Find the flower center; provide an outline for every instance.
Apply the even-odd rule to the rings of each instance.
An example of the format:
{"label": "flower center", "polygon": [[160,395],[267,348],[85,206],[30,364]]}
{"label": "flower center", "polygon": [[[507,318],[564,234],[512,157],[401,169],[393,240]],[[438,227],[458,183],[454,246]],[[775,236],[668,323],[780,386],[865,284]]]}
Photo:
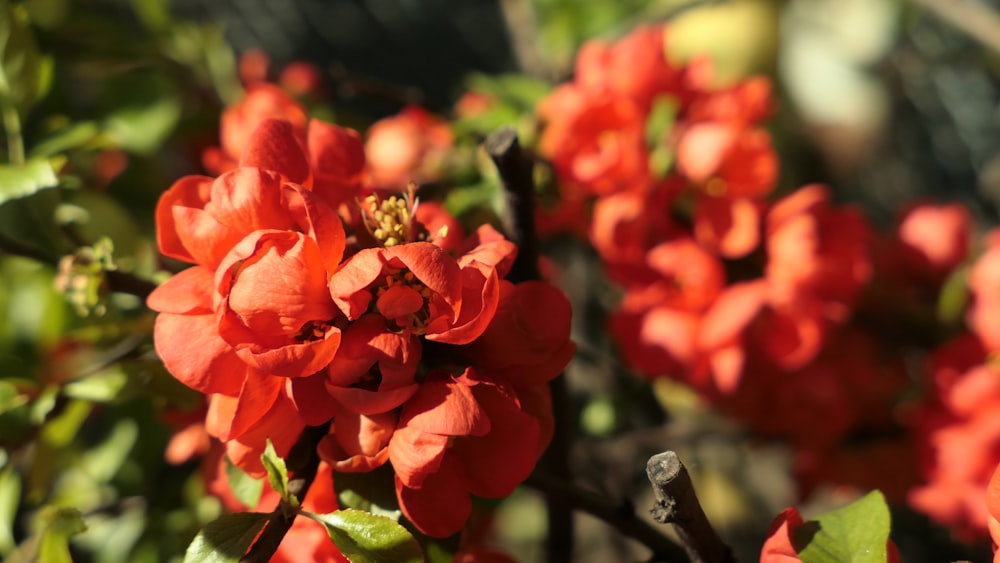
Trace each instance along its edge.
{"label": "flower center", "polygon": [[294,338],[297,342],[310,342],[324,339],[326,333],[333,324],[333,321],[317,320],[311,320],[304,323]]}
{"label": "flower center", "polygon": [[433,292],[411,272],[405,269],[387,275],[384,279],[385,284],[376,290],[376,306],[379,312],[388,320],[395,323],[399,329],[408,329],[412,333],[418,335],[425,334],[430,317],[430,302]]}

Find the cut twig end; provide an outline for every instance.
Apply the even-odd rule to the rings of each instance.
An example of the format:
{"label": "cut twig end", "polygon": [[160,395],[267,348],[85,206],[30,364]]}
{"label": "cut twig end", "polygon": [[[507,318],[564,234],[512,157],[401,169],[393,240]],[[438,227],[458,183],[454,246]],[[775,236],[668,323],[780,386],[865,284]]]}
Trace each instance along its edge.
{"label": "cut twig end", "polygon": [[653,456],[647,461],[647,476],[654,487],[666,485],[676,479],[684,469],[684,467],[676,453],[672,451],[667,451]]}
{"label": "cut twig end", "polygon": [[484,142],[484,146],[490,156],[496,158],[504,155],[511,151],[518,143],[517,132],[512,126],[505,126],[487,136]]}

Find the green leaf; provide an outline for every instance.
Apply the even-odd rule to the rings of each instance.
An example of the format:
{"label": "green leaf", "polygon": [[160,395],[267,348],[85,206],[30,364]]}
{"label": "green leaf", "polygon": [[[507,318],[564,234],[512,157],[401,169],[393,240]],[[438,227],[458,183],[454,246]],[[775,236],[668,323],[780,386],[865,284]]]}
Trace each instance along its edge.
{"label": "green leaf", "polygon": [[265,452],[261,455],[261,460],[267,473],[268,480],[273,490],[279,493],[282,499],[294,506],[298,506],[298,500],[288,492],[288,477],[286,465],[283,459],[278,456],[269,438],[266,444]]}
{"label": "green leaf", "polygon": [[500,100],[517,106],[523,110],[533,110],[539,101],[552,91],[551,83],[540,79],[518,74],[503,74],[498,76],[477,73],[468,78],[468,89],[485,94],[492,95]]}
{"label": "green leaf", "polygon": [[246,506],[251,508],[256,506],[260,499],[263,488],[263,480],[254,478],[248,475],[238,467],[233,464],[226,457],[226,470],[229,486],[237,500]]}
{"label": "green leaf", "polygon": [[662,144],[665,136],[675,123],[678,109],[678,102],[670,96],[664,95],[656,97],[646,121],[646,129],[645,129],[647,145],[651,147],[656,147]]}
{"label": "green leaf", "polygon": [[98,125],[92,121],[84,121],[66,125],[53,132],[34,146],[29,153],[34,157],[48,157],[75,148],[83,146],[94,141],[100,133]]}
{"label": "green leaf", "polygon": [[63,388],[63,394],[67,397],[105,403],[115,401],[119,396],[128,383],[128,376],[121,365],[117,364],[66,384]]}
{"label": "green leaf", "polygon": [[48,563],[72,563],[72,559],[69,549],[69,538],[86,530],[86,526],[79,510],[75,508],[48,506],[40,510],[39,519],[44,526],[39,545],[38,560]]}
{"label": "green leaf", "polygon": [[[0,205],[9,200],[31,195],[43,189],[58,186],[58,180],[53,163],[46,159],[29,159],[22,165],[0,165]],[[57,164],[61,166],[62,159],[57,159]]]}
{"label": "green leaf", "polygon": [[171,17],[169,4],[164,0],[131,0],[130,3],[139,20],[151,31],[159,33],[164,33],[168,31],[173,23]]}
{"label": "green leaf", "polygon": [[796,531],[794,542],[802,563],[884,563],[887,559],[887,546],[890,530],[890,514],[882,493],[878,491],[873,491],[864,497],[838,510],[825,514],[801,527]]}
{"label": "green leaf", "polygon": [[199,532],[189,546],[185,554],[184,563],[227,563],[239,561],[246,553],[270,515],[266,513],[236,513],[222,516],[207,525],[203,530]]}
{"label": "green leaf", "polygon": [[28,395],[21,393],[16,385],[9,381],[0,380],[0,414],[4,413],[21,406],[27,403],[29,399]]}
{"label": "green leaf", "polygon": [[20,502],[21,488],[20,476],[9,466],[0,472],[0,555],[9,555],[15,547],[15,540],[12,534],[18,507]]}
{"label": "green leaf", "polygon": [[335,473],[334,484],[339,506],[361,510],[393,519],[397,522],[402,515],[395,492],[394,476],[390,466],[384,465],[372,471],[361,473]]}
{"label": "green leaf", "polygon": [[113,93],[109,102],[114,104],[104,123],[105,131],[112,142],[123,148],[141,154],[150,154],[159,148],[167,137],[171,134],[179,121],[182,111],[180,96],[176,86],[160,73],[133,71],[115,79],[108,87]]}
{"label": "green leaf", "polygon": [[98,483],[107,483],[120,471],[128,459],[136,445],[139,434],[139,427],[136,420],[125,418],[116,422],[113,428],[107,437],[101,444],[92,447],[81,455],[78,462],[79,466]]}
{"label": "green leaf", "polygon": [[5,0],[0,0],[0,104],[9,107],[15,107],[21,115],[25,114],[44,93],[51,76],[51,62],[46,63],[42,58],[36,41],[31,29],[27,11],[21,5],[12,5]]}
{"label": "green leaf", "polygon": [[960,322],[964,315],[969,298],[969,293],[966,280],[968,272],[968,266],[957,269],[951,273],[942,286],[937,300],[937,317],[941,322],[949,325]]}
{"label": "green leaf", "polygon": [[389,518],[354,509],[345,509],[326,514],[302,513],[325,526],[330,537],[340,551],[353,563],[376,563],[386,561],[398,563],[419,563],[425,560],[419,544],[412,534],[401,525]]}

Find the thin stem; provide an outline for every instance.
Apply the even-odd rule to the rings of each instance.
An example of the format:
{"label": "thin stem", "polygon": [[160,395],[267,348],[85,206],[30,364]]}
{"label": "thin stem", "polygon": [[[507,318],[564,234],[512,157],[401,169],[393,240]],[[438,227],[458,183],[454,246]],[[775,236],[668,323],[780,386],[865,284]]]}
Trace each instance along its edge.
{"label": "thin stem", "polygon": [[25,152],[22,134],[20,117],[16,108],[11,104],[5,104],[2,109],[3,117],[3,122],[6,136],[9,162],[15,165],[23,165],[25,162]]}
{"label": "thin stem", "polygon": [[650,458],[647,464],[647,475],[653,487],[656,503],[652,511],[654,518],[661,523],[673,523],[693,563],[737,563],[730,547],[721,540],[708,520],[699,502],[687,470],[673,451],[666,451]]}

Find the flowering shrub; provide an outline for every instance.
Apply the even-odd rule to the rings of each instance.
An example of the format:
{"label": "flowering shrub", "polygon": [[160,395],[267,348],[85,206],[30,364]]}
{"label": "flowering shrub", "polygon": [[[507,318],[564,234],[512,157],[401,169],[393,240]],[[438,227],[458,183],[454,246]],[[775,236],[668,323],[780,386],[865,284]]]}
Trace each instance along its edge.
{"label": "flowering shrub", "polygon": [[[993,176],[986,132],[968,129],[980,104],[958,110],[951,97],[989,91],[933,81],[957,133],[943,127],[928,144],[954,168],[958,138],[969,145],[978,191],[957,203],[915,198],[878,210],[920,174],[893,160],[868,170],[850,162],[870,150],[856,130],[794,114],[801,86],[788,76],[808,48],[783,48],[776,82],[769,76],[727,72],[726,56],[691,55],[689,21],[648,0],[504,3],[513,49],[524,74],[470,75],[452,108],[414,88],[356,74],[344,63],[282,62],[255,48],[235,59],[216,28],[179,22],[154,2],[133,3],[141,29],[111,32],[89,6],[0,1],[0,110],[6,153],[0,169],[0,553],[5,561],[194,561],[508,561],[536,559],[543,540],[550,560],[683,560],[685,549],[702,560],[732,560],[731,538],[741,557],[764,561],[861,562],[981,559],[1000,536],[1000,419],[996,414],[1000,341],[1000,231],[985,231]],[[894,75],[910,112],[936,112],[912,78],[913,53],[863,67]],[[656,519],[679,528],[674,540],[637,515],[634,503],[650,492],[635,471],[646,458]],[[771,10],[793,29],[803,3],[734,2],[718,9]],[[837,73],[818,63],[817,92],[863,72]],[[879,142],[925,157],[898,131]],[[609,526],[575,522],[573,512],[588,512]],[[476,38],[474,18],[462,21],[463,37]],[[549,522],[537,520],[543,498]]]}

